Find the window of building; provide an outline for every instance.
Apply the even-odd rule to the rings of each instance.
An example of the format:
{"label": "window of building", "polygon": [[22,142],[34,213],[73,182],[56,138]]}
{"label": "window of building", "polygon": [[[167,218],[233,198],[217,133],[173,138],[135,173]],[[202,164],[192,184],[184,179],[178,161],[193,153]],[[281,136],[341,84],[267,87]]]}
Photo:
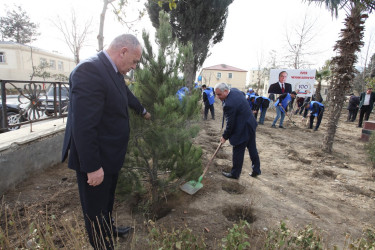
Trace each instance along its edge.
{"label": "window of building", "polygon": [[56,61],[54,60],[50,60],[50,69],[56,69]]}
{"label": "window of building", "polygon": [[230,78],[232,78],[232,73],[228,73],[228,78],[232,79]]}
{"label": "window of building", "polygon": [[217,78],[220,79],[221,77],[221,73],[219,71],[217,74]]}
{"label": "window of building", "polygon": [[58,69],[59,71],[63,71],[64,70],[63,63],[62,61],[58,61],[57,63]]}
{"label": "window of building", "polygon": [[5,57],[5,53],[4,52],[0,52],[0,63],[5,63],[6,62]]}
{"label": "window of building", "polygon": [[40,65],[43,66],[47,65],[47,60],[44,58],[40,58]]}

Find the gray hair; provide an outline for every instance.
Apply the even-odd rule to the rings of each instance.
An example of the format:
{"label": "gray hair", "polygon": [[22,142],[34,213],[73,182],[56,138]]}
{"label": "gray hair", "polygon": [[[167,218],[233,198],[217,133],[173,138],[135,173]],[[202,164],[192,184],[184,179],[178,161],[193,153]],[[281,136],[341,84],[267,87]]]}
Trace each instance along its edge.
{"label": "gray hair", "polygon": [[222,91],[227,90],[231,89],[230,88],[226,83],[219,83],[215,85],[214,90],[219,89]]}
{"label": "gray hair", "polygon": [[111,49],[117,50],[123,47],[127,47],[131,49],[135,49],[136,47],[141,46],[139,41],[138,40],[134,35],[130,34],[124,34],[117,36],[111,43],[109,47]]}

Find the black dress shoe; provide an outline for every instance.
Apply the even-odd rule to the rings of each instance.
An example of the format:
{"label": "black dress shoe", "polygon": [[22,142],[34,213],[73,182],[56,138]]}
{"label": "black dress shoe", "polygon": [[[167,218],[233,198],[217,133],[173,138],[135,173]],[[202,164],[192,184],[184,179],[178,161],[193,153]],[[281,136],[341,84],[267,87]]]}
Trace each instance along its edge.
{"label": "black dress shoe", "polygon": [[238,177],[233,176],[231,173],[225,172],[224,171],[222,172],[223,176],[228,177],[226,178],[238,179]]}
{"label": "black dress shoe", "polygon": [[124,236],[129,233],[131,233],[129,232],[133,229],[130,227],[114,227],[113,231],[113,235],[116,236]]}
{"label": "black dress shoe", "polygon": [[249,174],[250,176],[255,178],[256,177],[259,175],[260,175],[260,174],[253,172]]}

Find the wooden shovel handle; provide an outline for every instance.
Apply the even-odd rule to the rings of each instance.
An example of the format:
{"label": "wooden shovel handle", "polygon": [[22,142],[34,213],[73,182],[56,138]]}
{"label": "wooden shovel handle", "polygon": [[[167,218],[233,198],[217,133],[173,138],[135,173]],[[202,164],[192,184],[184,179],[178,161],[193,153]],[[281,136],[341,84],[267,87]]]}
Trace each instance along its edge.
{"label": "wooden shovel handle", "polygon": [[216,150],[207,164],[203,172],[202,177],[205,175],[209,167],[212,162],[212,161],[221,147],[223,143],[220,142],[220,143],[217,148]]}

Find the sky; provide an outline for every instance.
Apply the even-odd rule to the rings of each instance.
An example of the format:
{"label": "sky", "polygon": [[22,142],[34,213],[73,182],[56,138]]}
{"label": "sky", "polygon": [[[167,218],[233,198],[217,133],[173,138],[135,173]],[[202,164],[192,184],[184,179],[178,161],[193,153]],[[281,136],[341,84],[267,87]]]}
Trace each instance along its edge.
{"label": "sky", "polygon": [[[275,0],[261,1],[235,0],[230,6],[224,37],[221,43],[215,44],[210,50],[210,55],[204,63],[203,68],[219,64],[225,64],[245,70],[257,69],[259,66],[266,67],[270,58],[270,51],[275,50],[278,61],[286,56],[286,33],[290,35],[292,39],[296,39],[295,33],[302,24],[302,20],[306,17],[309,22],[315,22],[313,31],[310,32],[312,40],[307,47],[312,54],[305,59],[310,63],[312,69],[322,67],[325,61],[335,55],[333,47],[343,26],[345,11],[340,11],[338,18],[332,17],[330,12],[324,6],[320,7],[314,3],[309,5],[301,0]],[[39,24],[39,31],[41,35],[31,45],[50,51],[56,51],[72,58],[72,54],[63,40],[62,36],[53,25],[51,20],[57,20],[57,15],[63,20],[69,20],[73,8],[78,19],[83,23],[92,18],[91,32],[87,43],[81,52],[81,60],[96,53],[98,47],[96,38],[99,30],[99,19],[103,4],[101,0],[0,0],[0,17],[5,15],[6,6],[11,7],[15,4],[20,6],[29,14],[31,21]],[[141,40],[141,29],[145,29],[151,34],[155,33],[147,14],[141,21],[134,23],[135,31],[119,23],[109,7],[106,15],[104,31],[104,42],[107,46],[113,38],[122,33],[133,33]],[[374,13],[366,20],[365,45],[359,59],[358,66],[364,65],[363,56],[367,50],[370,38],[375,39],[375,15]],[[129,0],[132,4],[126,8],[127,20],[135,20],[139,10],[143,5],[144,0]],[[370,54],[375,53],[375,40],[370,47]]]}

